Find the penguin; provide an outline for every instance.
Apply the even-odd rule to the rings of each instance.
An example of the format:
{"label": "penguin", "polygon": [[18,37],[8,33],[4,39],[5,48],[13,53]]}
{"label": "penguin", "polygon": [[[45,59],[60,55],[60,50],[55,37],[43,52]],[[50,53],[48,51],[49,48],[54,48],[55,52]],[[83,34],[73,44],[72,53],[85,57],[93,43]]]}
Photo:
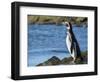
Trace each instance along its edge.
{"label": "penguin", "polygon": [[80,59],[81,62],[83,60],[81,55],[81,51],[77,40],[73,32],[72,28],[72,24],[69,22],[65,22],[65,23],[67,30],[66,44],[67,47],[70,54],[73,59],[72,63],[75,64],[75,62],[77,58]]}

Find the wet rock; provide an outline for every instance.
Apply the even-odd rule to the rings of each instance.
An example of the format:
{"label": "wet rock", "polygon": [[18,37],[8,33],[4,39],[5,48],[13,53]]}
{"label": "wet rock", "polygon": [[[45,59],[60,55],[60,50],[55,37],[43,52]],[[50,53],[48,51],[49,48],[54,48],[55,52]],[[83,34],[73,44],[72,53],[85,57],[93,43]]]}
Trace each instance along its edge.
{"label": "wet rock", "polygon": [[46,61],[43,62],[37,65],[38,66],[46,66],[59,65],[69,65],[82,64],[87,64],[88,62],[87,52],[82,52],[82,59],[84,60],[82,60],[79,58],[77,58],[74,62],[72,57],[66,57],[61,60],[57,57],[55,56],[52,57]]}
{"label": "wet rock", "polygon": [[37,65],[38,66],[46,66],[53,65],[57,65],[61,64],[61,61],[58,57],[54,56],[53,57],[44,62]]}
{"label": "wet rock", "polygon": [[72,64],[73,58],[71,57],[68,57],[64,58],[60,61],[62,61],[62,64]]}

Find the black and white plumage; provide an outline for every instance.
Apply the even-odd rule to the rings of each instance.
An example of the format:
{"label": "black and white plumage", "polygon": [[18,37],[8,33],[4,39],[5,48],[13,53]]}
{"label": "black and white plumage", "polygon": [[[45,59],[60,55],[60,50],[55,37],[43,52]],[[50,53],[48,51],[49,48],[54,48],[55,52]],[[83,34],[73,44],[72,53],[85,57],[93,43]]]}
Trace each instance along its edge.
{"label": "black and white plumage", "polygon": [[82,60],[80,48],[76,38],[75,37],[74,32],[73,34],[72,26],[70,22],[65,22],[65,23],[67,30],[66,44],[69,52],[72,58],[73,58],[73,62],[75,62],[76,59],[79,58]]}

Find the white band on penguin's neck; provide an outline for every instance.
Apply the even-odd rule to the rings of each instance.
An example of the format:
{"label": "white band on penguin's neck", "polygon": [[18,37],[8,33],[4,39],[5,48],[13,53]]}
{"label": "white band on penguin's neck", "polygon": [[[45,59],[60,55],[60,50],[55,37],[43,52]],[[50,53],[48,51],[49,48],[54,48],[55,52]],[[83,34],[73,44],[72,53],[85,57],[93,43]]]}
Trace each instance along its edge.
{"label": "white band on penguin's neck", "polygon": [[67,29],[69,30],[70,28],[68,25]]}

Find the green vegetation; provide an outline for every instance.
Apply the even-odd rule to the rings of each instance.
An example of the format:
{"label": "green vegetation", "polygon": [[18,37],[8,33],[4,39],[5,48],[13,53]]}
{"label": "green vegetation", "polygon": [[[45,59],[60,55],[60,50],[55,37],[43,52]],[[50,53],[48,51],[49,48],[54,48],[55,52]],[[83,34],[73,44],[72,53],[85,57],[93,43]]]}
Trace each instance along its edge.
{"label": "green vegetation", "polygon": [[44,16],[32,15],[28,15],[28,24],[53,24],[60,25],[62,22],[66,21],[70,22],[75,25],[80,26],[87,26],[87,17],[76,17],[62,16]]}
{"label": "green vegetation", "polygon": [[81,54],[83,61],[80,61],[80,58],[77,58],[75,62],[77,64],[86,64],[88,59],[88,54],[86,50],[85,52],[81,52]]}

